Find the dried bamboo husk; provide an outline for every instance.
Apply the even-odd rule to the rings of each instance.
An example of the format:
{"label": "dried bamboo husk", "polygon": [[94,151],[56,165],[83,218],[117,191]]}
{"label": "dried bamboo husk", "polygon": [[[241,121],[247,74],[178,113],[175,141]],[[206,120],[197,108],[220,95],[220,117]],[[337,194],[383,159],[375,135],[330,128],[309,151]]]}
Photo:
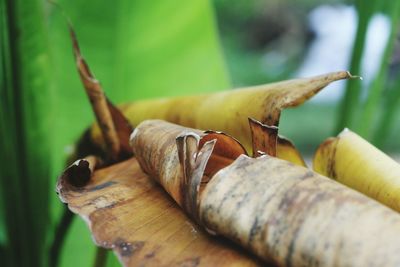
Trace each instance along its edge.
{"label": "dried bamboo husk", "polygon": [[136,157],[101,169],[93,170],[95,163],[92,156],[78,161],[69,167],[60,177],[57,190],[63,202],[67,203],[70,210],[82,217],[87,224],[92,234],[93,239],[97,246],[113,250],[118,257],[122,265],[131,267],[140,266],[196,266],[200,267],[217,266],[243,266],[248,267],[265,266],[260,260],[227,240],[211,236],[190,220],[158,184],[141,170]]}
{"label": "dried bamboo husk", "polygon": [[[157,99],[141,100],[119,106],[121,111],[134,127],[148,119],[160,119],[188,127],[203,129],[217,129],[237,138],[248,151],[252,151],[251,134],[248,124],[248,118],[251,117],[267,125],[278,126],[282,110],[300,105],[312,97],[332,82],[344,79],[355,78],[348,71],[339,71],[307,78],[300,78],[256,86],[248,87],[208,94]],[[304,161],[296,150],[292,150],[292,146],[288,146],[277,143],[277,157],[287,160],[299,165],[305,165]],[[100,128],[95,123],[90,129],[90,140],[98,147],[105,147]]]}
{"label": "dried bamboo husk", "polygon": [[[225,139],[216,137],[202,141],[206,133],[160,121],[146,121],[138,126],[132,135],[131,144],[135,154],[144,171],[154,177],[189,215],[211,233],[224,236],[238,243],[267,262],[272,262],[280,266],[400,266],[400,243],[397,238],[400,234],[400,218],[399,214],[375,201],[349,188],[305,168],[268,155],[263,155],[257,158],[250,158],[245,153],[225,154],[217,146],[224,147],[230,137],[225,135]],[[260,131],[267,134],[265,141],[276,134],[270,131]],[[241,144],[233,145],[236,141],[231,141],[231,147],[239,148]]]}

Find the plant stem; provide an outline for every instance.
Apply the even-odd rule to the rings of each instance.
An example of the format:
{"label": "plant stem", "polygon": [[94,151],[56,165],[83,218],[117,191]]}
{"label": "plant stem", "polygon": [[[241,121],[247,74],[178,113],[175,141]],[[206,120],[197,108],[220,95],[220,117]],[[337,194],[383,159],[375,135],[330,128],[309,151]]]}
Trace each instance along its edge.
{"label": "plant stem", "polygon": [[93,267],[102,267],[106,266],[108,254],[108,250],[104,248],[100,247],[97,247],[95,261],[93,265]]}
{"label": "plant stem", "polygon": [[[369,2],[358,0],[356,3],[358,14],[358,24],[350,65],[350,72],[354,75],[361,75],[361,66],[362,58],[365,46],[365,41],[369,23],[372,16],[374,14],[376,2],[375,1]],[[361,86],[361,82],[358,80],[349,79],[347,83],[345,94],[342,100],[337,124],[335,130],[335,135],[344,128],[353,126],[356,114],[356,109],[360,100]]]}
{"label": "plant stem", "polygon": [[82,57],[75,33],[70,24],[70,33],[73,46],[73,49],[78,71],[87,94],[90,100],[91,105],[102,133],[104,139],[107,146],[108,153],[113,161],[117,161],[120,153],[121,145],[111,113],[103,90],[100,84],[91,72],[88,65]]}
{"label": "plant stem", "polygon": [[42,2],[38,0],[1,0],[1,48],[0,129],[0,154],[1,194],[5,209],[5,220],[7,231],[7,242],[6,252],[10,265],[19,266],[45,266],[45,242],[49,224],[49,177],[51,160],[50,149],[51,131],[49,114],[50,102],[49,63]]}
{"label": "plant stem", "polygon": [[372,141],[376,146],[381,148],[385,143],[392,128],[396,113],[399,109],[400,99],[400,76],[394,82],[391,87],[386,96],[385,99],[384,109],[373,136]]}
{"label": "plant stem", "polygon": [[379,106],[382,93],[386,81],[388,77],[389,63],[393,50],[394,44],[398,30],[399,17],[400,5],[400,1],[391,1],[389,7],[389,11],[391,23],[391,29],[387,44],[385,48],[384,53],[381,60],[379,71],[371,85],[363,111],[358,129],[358,133],[363,136],[367,139],[370,139],[372,133],[371,129]]}
{"label": "plant stem", "polygon": [[57,226],[54,237],[53,242],[50,248],[49,259],[49,265],[52,266],[58,266],[59,264],[59,260],[64,242],[74,218],[73,213],[69,210],[67,206],[64,206],[62,218]]}
{"label": "plant stem", "polygon": [[18,164],[24,165],[22,147],[24,145],[18,142],[21,128],[21,107],[19,90],[19,81],[17,73],[18,69],[15,63],[17,53],[14,46],[16,28],[15,7],[13,1],[1,1],[2,31],[1,63],[2,67],[1,96],[1,113],[0,123],[1,127],[0,136],[2,150],[0,159],[2,166],[0,169],[1,175],[1,194],[5,208],[5,219],[8,239],[7,250],[8,263],[12,266],[29,266],[30,262],[34,262],[33,256],[30,248],[31,244],[31,236],[29,233],[29,219],[26,215],[27,211],[27,207],[24,202],[25,196],[21,179],[24,176],[23,171]]}

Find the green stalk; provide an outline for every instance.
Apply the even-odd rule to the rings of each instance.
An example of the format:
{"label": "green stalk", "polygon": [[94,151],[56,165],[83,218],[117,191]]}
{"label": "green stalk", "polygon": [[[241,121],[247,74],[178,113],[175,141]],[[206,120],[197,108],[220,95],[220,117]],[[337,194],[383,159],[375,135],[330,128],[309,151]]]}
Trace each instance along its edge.
{"label": "green stalk", "polygon": [[398,110],[400,103],[400,77],[397,78],[393,83],[384,100],[384,108],[381,116],[378,122],[378,126],[377,126],[372,139],[372,143],[380,148],[385,145],[385,141],[386,142],[390,133],[393,128],[393,122],[395,121],[396,113]]}
{"label": "green stalk", "polygon": [[54,267],[59,266],[59,263],[62,250],[64,243],[73,221],[74,217],[75,217],[73,213],[69,210],[67,206],[65,204],[62,216],[59,222],[56,227],[55,232],[52,243],[50,247],[49,254],[49,265]]}
{"label": "green stalk", "polygon": [[2,148],[0,154],[0,168],[1,195],[4,208],[4,214],[7,233],[7,242],[5,250],[6,257],[6,261],[9,266],[28,266],[31,259],[29,248],[29,232],[26,226],[22,223],[25,216],[23,207],[21,204],[23,198],[23,194],[19,189],[21,186],[19,177],[21,177],[20,168],[18,168],[19,157],[18,144],[16,138],[16,134],[18,130],[17,119],[17,107],[18,103],[14,100],[16,92],[13,91],[14,85],[14,81],[12,73],[10,40],[10,32],[8,8],[5,0],[1,0],[1,47],[1,76],[0,99],[1,103],[0,108],[1,109],[0,116],[0,140]]}
{"label": "green stalk", "polygon": [[[365,46],[365,41],[369,23],[376,9],[376,1],[367,2],[363,0],[357,0],[356,4],[358,15],[358,24],[350,65],[350,72],[355,75],[361,75],[361,64]],[[337,123],[335,130],[335,134],[339,132],[346,127],[353,127],[356,115],[357,107],[360,101],[361,86],[361,82],[355,79],[351,79],[347,81],[345,93],[340,106],[340,110]]]}
{"label": "green stalk", "polygon": [[400,1],[391,1],[389,5],[389,12],[391,23],[391,29],[387,44],[384,51],[380,65],[379,71],[371,85],[363,111],[358,129],[358,133],[365,137],[365,138],[370,139],[372,134],[372,126],[376,117],[377,112],[379,107],[380,101],[385,83],[388,77],[389,63],[393,50],[394,44],[399,27],[398,26],[399,22],[400,8]]}
{"label": "green stalk", "polygon": [[50,123],[50,98],[49,73],[50,69],[46,43],[46,31],[44,21],[42,1],[37,0],[1,0],[2,36],[1,40],[2,70],[0,98],[1,104],[0,130],[1,149],[0,153],[1,167],[1,185],[5,219],[7,231],[7,256],[11,266],[45,266],[45,244],[47,232],[49,225],[48,202],[49,192],[49,171],[51,162],[50,149],[51,132]]}
{"label": "green stalk", "polygon": [[105,267],[107,263],[108,254],[111,252],[102,247],[97,247],[96,252],[95,261],[94,259],[93,267]]}

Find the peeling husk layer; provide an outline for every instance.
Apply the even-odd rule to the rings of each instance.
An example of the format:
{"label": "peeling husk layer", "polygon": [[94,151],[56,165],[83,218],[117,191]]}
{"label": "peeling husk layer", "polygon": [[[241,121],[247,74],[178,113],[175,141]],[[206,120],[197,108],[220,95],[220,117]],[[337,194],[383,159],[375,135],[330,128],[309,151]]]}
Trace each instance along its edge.
{"label": "peeling husk layer", "polygon": [[109,249],[113,249],[123,266],[167,266],[196,266],[200,267],[217,266],[244,266],[249,267],[264,266],[261,262],[227,240],[211,237],[187,218],[181,210],[156,183],[141,170],[135,158],[95,171],[90,178],[93,165],[90,157],[77,162],[67,169],[60,178],[57,189],[63,202],[67,203],[71,211],[80,215],[88,225],[96,245]]}
{"label": "peeling husk layer", "polygon": [[357,190],[400,212],[400,164],[395,161],[358,135],[350,130],[346,129],[337,137],[328,139],[320,145],[315,154],[313,161],[313,167],[315,171]]}
{"label": "peeling husk layer", "polygon": [[[241,154],[246,153],[245,149],[234,139],[222,133],[207,131],[205,132],[180,126],[163,121],[157,120],[149,120],[140,124],[131,135],[131,145],[138,161],[145,172],[157,180],[177,203],[190,215],[195,218],[197,215],[197,209],[198,193],[200,189],[201,182],[207,179],[213,175],[213,171],[224,167],[228,165]],[[212,160],[206,169],[206,164],[210,156]],[[220,141],[216,144],[213,139]],[[183,166],[179,162],[184,162]]]}
{"label": "peeling husk layer", "polygon": [[[278,126],[281,111],[286,108],[298,106],[317,93],[331,82],[352,77],[347,71],[339,71],[309,78],[296,79],[264,85],[232,90],[211,94],[170,98],[166,99],[144,100],[126,104],[120,107],[122,111],[132,125],[136,126],[143,121],[149,119],[160,119],[188,127],[200,129],[209,129],[222,131],[238,139],[245,148],[250,152],[252,147],[248,122],[249,117],[271,126]],[[99,128],[95,125],[91,130],[91,139],[99,146],[103,146],[102,136]],[[278,157],[288,160],[292,160],[290,156],[286,159],[287,153],[281,153],[278,145]],[[294,163],[302,164],[301,160],[294,159]],[[296,152],[288,154],[292,155]]]}
{"label": "peeling husk layer", "polygon": [[[243,153],[231,153],[221,154],[218,144],[223,147],[228,141],[217,136],[201,141],[205,134],[191,129],[186,129],[160,121],[148,121],[138,126],[132,137],[131,144],[138,161],[143,169],[157,180],[189,215],[210,232],[228,237],[254,253],[267,262],[273,262],[281,266],[400,266],[400,217],[396,212],[357,192],[307,169],[267,155],[256,158],[250,158]],[[163,133],[163,142],[159,141],[160,137],[157,132]],[[223,161],[226,164],[215,164]]]}
{"label": "peeling husk layer", "polygon": [[295,166],[281,160],[266,156],[254,159],[242,155],[233,164],[217,173],[207,185],[202,195],[199,208],[201,221],[206,227],[239,243],[264,259],[281,266],[400,266],[400,215],[359,193],[304,168]]}

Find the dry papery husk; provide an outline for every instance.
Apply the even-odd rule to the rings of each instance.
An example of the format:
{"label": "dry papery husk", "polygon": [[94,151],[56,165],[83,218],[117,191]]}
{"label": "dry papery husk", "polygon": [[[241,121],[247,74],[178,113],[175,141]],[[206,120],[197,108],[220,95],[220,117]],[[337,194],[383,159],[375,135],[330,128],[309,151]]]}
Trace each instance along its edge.
{"label": "dry papery husk", "polygon": [[[264,124],[272,126],[278,126],[282,109],[298,106],[313,96],[332,82],[343,79],[354,78],[351,74],[345,71],[339,71],[308,78],[303,78],[250,87],[231,90],[209,94],[160,99],[141,100],[120,106],[121,110],[134,127],[146,119],[160,119],[188,127],[200,129],[217,129],[237,138],[247,151],[252,151],[251,134],[248,124],[248,118],[251,117]],[[282,148],[279,143],[276,157],[288,160],[299,165],[304,165],[304,161],[297,154],[286,147]],[[99,147],[104,147],[104,143],[99,126],[95,125],[90,130],[91,140]]]}
{"label": "dry papery husk", "polygon": [[[351,189],[301,166],[266,155],[255,158],[248,157],[239,142],[225,134],[204,132],[156,120],[143,122],[137,127],[131,137],[131,145],[139,163],[145,172],[156,179],[182,208],[195,220],[211,233],[224,236],[236,242],[266,261],[282,266],[400,266],[400,215],[394,211],[367,197]],[[265,143],[274,136],[274,130],[258,131],[258,133],[266,133]],[[266,153],[261,149],[260,154]]]}
{"label": "dry papery husk", "polygon": [[67,203],[70,210],[82,217],[88,225],[97,246],[113,249],[123,266],[244,266],[248,267],[265,266],[261,261],[228,240],[210,236],[200,227],[190,220],[157,183],[142,171],[136,159],[132,158],[117,164],[92,172],[97,162],[96,158],[91,156],[75,162],[61,175],[57,186],[57,190],[63,202]]}
{"label": "dry papery husk", "polygon": [[106,139],[102,152],[99,146],[94,146],[90,136],[87,132],[79,142],[76,156],[81,157],[93,153],[97,156],[101,156],[103,160],[93,156],[78,160],[65,170],[58,180],[57,187],[61,200],[68,204],[70,210],[80,215],[88,224],[97,245],[106,248],[113,249],[124,266],[258,266],[262,265],[261,261],[225,239],[211,237],[187,218],[168,195],[151,179],[142,172],[135,158],[99,170],[95,170],[98,166],[118,162],[132,155],[132,151],[129,145],[129,136],[132,131],[132,127],[122,114],[105,96],[100,84],[90,70],[88,65],[81,55],[76,37],[72,27],[70,27],[71,36],[76,63],[83,85],[88,95],[101,130],[102,139]]}
{"label": "dry papery husk", "polygon": [[336,137],[328,139],[320,145],[315,154],[313,161],[313,167],[316,172],[331,178],[371,197],[395,210],[400,212],[400,164],[374,146],[357,134],[346,128]]}
{"label": "dry papery husk", "polygon": [[99,156],[101,156],[109,162],[116,162],[131,157],[131,151],[129,145],[129,136],[133,129],[129,122],[124,116],[119,109],[114,106],[106,97],[100,83],[95,77],[91,71],[88,64],[82,56],[76,36],[76,35],[71,25],[69,25],[70,36],[71,38],[76,66],[83,85],[90,101],[97,122],[99,126],[99,133],[101,138],[104,142],[103,149],[93,144],[87,134],[84,135],[78,146],[77,156],[80,157],[95,153]]}

